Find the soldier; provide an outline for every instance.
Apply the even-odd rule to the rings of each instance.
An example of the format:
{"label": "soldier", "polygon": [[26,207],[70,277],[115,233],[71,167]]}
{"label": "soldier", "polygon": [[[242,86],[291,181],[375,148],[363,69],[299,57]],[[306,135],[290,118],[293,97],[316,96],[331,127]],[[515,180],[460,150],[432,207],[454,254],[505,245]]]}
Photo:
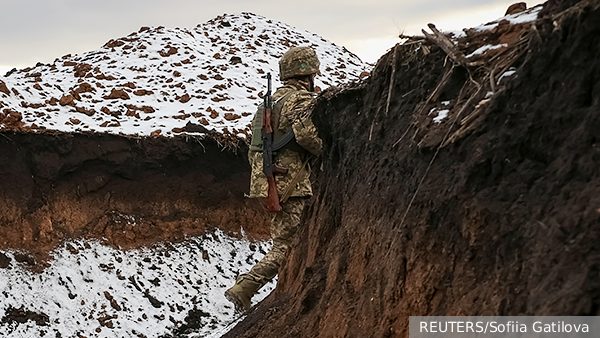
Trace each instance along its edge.
{"label": "soldier", "polygon": [[[250,309],[252,296],[263,286],[275,277],[296,232],[305,203],[306,198],[312,196],[312,189],[310,181],[310,167],[307,162],[311,157],[321,154],[322,142],[318,136],[307,109],[314,97],[314,78],[319,72],[320,63],[314,50],[309,47],[293,47],[284,54],[279,62],[280,76],[284,86],[277,89],[273,96],[272,123],[275,143],[291,127],[296,137],[282,149],[277,152],[276,160],[279,165],[289,169],[286,175],[275,177],[280,198],[282,210],[272,216],[270,228],[273,247],[249,272],[238,276],[235,285],[225,292],[225,297],[235,305],[237,311],[244,312]],[[260,107],[252,123],[253,135],[248,157],[252,170],[251,175],[250,198],[267,197],[268,185],[262,166],[261,119],[257,118],[261,112]]]}

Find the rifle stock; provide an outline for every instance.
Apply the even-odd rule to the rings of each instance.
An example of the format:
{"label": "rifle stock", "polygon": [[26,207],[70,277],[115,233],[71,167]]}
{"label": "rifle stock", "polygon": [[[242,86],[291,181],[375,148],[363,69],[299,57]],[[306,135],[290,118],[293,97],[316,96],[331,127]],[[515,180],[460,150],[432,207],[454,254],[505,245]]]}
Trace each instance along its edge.
{"label": "rifle stock", "polygon": [[272,177],[267,177],[268,185],[268,194],[266,202],[267,211],[272,213],[276,212],[281,211],[281,206],[280,206],[278,193],[276,183],[274,176],[270,176]]}

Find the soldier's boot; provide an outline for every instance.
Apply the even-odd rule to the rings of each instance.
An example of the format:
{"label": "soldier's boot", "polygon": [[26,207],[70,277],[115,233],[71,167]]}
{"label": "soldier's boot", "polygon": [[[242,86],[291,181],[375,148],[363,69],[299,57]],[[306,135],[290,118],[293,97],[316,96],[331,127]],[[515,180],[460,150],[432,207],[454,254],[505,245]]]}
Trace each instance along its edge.
{"label": "soldier's boot", "polygon": [[235,285],[229,289],[225,291],[225,296],[228,300],[234,304],[236,312],[243,313],[248,311],[251,307],[251,299],[254,294],[258,291],[263,284],[253,280],[252,278],[245,275],[240,275],[236,280]]}

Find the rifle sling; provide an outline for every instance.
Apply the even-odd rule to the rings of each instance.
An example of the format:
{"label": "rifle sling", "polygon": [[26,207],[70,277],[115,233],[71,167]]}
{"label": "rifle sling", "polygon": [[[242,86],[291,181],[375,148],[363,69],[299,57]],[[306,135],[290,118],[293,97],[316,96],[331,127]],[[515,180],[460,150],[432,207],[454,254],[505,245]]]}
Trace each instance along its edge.
{"label": "rifle sling", "polygon": [[291,196],[297,185],[302,175],[304,174],[305,168],[309,160],[309,156],[303,163],[301,168],[293,178],[284,192],[280,198],[280,203],[285,203]]}

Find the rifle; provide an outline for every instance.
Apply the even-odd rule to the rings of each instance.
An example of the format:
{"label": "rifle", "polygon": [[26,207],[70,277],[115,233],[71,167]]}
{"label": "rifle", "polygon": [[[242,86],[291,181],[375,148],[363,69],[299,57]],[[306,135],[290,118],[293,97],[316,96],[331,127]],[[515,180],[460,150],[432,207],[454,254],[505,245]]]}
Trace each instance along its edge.
{"label": "rifle", "polygon": [[262,124],[261,135],[263,147],[263,172],[267,178],[268,186],[268,194],[266,203],[268,212],[276,212],[281,211],[279,200],[278,192],[275,179],[275,175],[287,175],[288,169],[280,166],[273,162],[273,158],[275,154],[275,150],[273,146],[273,129],[271,124],[273,104],[271,93],[271,74],[267,72],[268,89],[264,99]]}

